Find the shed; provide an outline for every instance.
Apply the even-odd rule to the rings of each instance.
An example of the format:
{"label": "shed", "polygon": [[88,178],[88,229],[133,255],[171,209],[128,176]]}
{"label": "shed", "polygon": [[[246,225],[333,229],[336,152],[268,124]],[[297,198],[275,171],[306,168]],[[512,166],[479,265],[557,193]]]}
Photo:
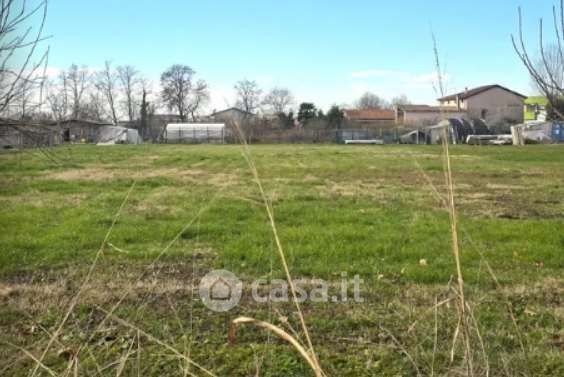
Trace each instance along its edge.
{"label": "shed", "polygon": [[63,135],[63,141],[72,143],[76,142],[87,143],[92,143],[97,142],[100,128],[106,126],[110,126],[111,123],[99,121],[83,119],[68,119],[56,123],[62,129]]}
{"label": "shed", "polygon": [[226,128],[224,123],[172,123],[167,125],[165,131],[163,139],[165,143],[208,143],[223,144],[226,136]]}
{"label": "shed", "polygon": [[142,140],[137,130],[135,129],[117,126],[104,126],[99,129],[98,140],[97,145],[131,144],[142,144]]}

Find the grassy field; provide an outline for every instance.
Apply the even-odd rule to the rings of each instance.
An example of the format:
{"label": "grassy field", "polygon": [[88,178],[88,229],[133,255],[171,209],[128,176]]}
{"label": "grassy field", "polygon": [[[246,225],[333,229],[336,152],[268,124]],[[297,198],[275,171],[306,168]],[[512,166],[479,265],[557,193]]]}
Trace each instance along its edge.
{"label": "grassy field", "polygon": [[[207,375],[155,340],[160,340],[219,376],[303,376],[312,374],[293,348],[262,330],[241,327],[236,344],[226,342],[230,321],[242,315],[262,319],[299,333],[299,321],[291,303],[255,303],[246,288],[241,304],[227,313],[215,313],[206,308],[197,296],[199,279],[213,268],[232,270],[245,284],[257,278],[285,278],[261,196],[239,146],[182,146],[144,145],[107,147],[79,146],[0,154],[0,375],[26,376],[36,366],[30,355],[39,359],[75,297],[79,299],[44,358],[37,375],[120,375],[124,376]],[[263,145],[251,147],[252,157],[274,211],[278,231],[294,278],[326,279],[334,290],[343,273],[361,276],[363,303],[303,303],[304,314],[325,373],[329,376],[364,376],[457,375],[464,372],[462,343],[456,334],[457,314],[453,299],[455,268],[452,255],[449,216],[443,204],[446,192],[440,146],[363,146]],[[451,146],[463,273],[474,325],[472,340],[477,375],[508,376],[564,376],[564,146],[490,147]],[[104,248],[83,291],[76,296],[102,244]],[[115,316],[104,322],[105,312],[115,306]]]}

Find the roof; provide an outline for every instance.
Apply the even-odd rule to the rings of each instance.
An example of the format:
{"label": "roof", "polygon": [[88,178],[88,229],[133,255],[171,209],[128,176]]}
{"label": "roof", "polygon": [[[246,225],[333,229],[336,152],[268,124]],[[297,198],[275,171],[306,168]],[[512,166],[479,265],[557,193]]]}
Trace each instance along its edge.
{"label": "roof", "polygon": [[55,121],[41,120],[21,120],[5,118],[0,118],[0,125],[5,126],[32,126],[37,127],[54,126],[57,124]]}
{"label": "roof", "polygon": [[234,111],[242,113],[248,115],[254,115],[253,113],[249,112],[246,111],[236,107],[232,107],[219,111],[215,111],[209,116],[214,116],[230,111]]}
{"label": "roof", "polygon": [[438,99],[440,101],[446,101],[455,100],[458,98],[463,100],[474,96],[489,90],[496,88],[501,89],[523,98],[527,98],[528,97],[497,84],[489,85],[482,86],[468,90],[463,91],[458,93],[443,97]]}
{"label": "roof", "polygon": [[109,122],[99,121],[87,119],[67,119],[59,122],[52,122],[55,123],[65,124],[70,123],[84,123],[97,126],[104,126],[113,125],[113,124]]}
{"label": "roof", "polygon": [[391,120],[395,120],[395,114],[393,110],[344,110],[345,117],[351,120],[366,121],[374,121]]}
{"label": "roof", "polygon": [[414,112],[441,112],[445,113],[454,112],[458,113],[465,112],[463,109],[459,110],[455,108],[443,107],[438,106],[420,105],[400,105],[396,108],[401,111]]}

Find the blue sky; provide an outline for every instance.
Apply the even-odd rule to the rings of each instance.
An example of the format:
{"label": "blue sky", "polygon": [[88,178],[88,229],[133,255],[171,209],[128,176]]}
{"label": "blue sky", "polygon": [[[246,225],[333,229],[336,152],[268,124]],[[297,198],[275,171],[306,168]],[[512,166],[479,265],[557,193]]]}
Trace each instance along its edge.
{"label": "blue sky", "polygon": [[51,35],[49,64],[54,70],[67,67],[72,63],[84,64],[94,68],[101,67],[106,59],[117,64],[131,64],[156,82],[163,69],[175,63],[187,64],[197,71],[199,76],[209,82],[212,95],[210,108],[220,108],[233,103],[233,84],[243,78],[255,79],[266,91],[273,86],[283,86],[292,89],[298,101],[311,101],[321,106],[351,103],[367,89],[388,99],[403,93],[416,103],[433,103],[435,96],[430,80],[434,69],[432,49],[431,26],[437,36],[441,56],[449,78],[448,88],[452,91],[484,84],[499,83],[528,95],[531,91],[530,79],[514,53],[510,41],[510,34],[517,30],[517,6],[522,5],[526,18],[526,36],[533,44],[537,39],[538,17],[551,18],[551,0],[476,0],[470,1],[416,0],[281,1],[259,0],[220,1],[162,0],[57,0],[51,1],[46,32]]}

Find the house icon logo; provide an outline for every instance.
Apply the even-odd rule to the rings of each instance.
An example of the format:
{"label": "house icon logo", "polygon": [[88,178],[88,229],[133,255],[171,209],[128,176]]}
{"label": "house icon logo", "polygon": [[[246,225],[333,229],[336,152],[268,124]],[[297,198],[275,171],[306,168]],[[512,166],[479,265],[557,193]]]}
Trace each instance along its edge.
{"label": "house icon logo", "polygon": [[205,275],[200,282],[199,287],[199,293],[203,303],[211,310],[219,312],[224,312],[230,310],[239,303],[242,293],[242,283],[232,272],[225,270],[214,270]]}

